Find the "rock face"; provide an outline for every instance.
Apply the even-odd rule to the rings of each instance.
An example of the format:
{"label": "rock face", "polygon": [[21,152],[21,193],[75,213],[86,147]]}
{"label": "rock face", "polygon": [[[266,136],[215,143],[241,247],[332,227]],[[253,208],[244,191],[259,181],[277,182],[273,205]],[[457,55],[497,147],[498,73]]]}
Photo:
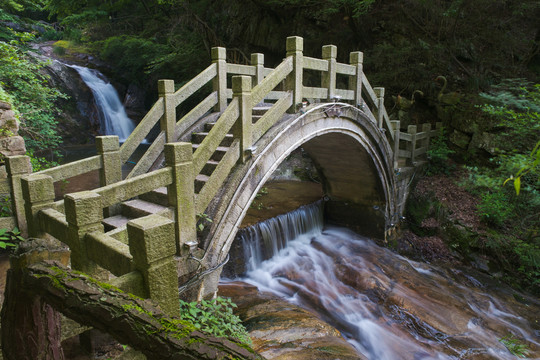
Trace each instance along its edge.
{"label": "rock face", "polygon": [[26,153],[26,149],[24,139],[18,135],[19,126],[14,112],[10,104],[5,102],[0,101],[0,152],[2,160],[6,156],[24,155]]}
{"label": "rock face", "polygon": [[253,348],[267,359],[286,360],[309,360],[314,359],[323,360],[338,359],[343,360],[364,359],[341,335],[337,330],[311,313],[268,293],[259,293],[256,287],[240,282],[220,286],[219,295],[229,297],[238,305],[237,314],[242,320],[248,331],[253,342]]}

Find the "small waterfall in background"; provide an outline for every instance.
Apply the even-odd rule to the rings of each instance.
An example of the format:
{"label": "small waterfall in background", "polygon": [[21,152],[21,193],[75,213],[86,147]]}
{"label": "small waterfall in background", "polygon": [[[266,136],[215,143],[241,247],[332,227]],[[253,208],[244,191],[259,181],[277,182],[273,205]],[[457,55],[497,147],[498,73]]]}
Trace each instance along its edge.
{"label": "small waterfall in background", "polygon": [[124,107],[120,99],[116,90],[103,74],[96,70],[76,65],[69,65],[78,72],[82,79],[92,91],[99,113],[100,122],[104,135],[117,135],[121,142],[126,140],[135,127],[133,122],[127,115]]}

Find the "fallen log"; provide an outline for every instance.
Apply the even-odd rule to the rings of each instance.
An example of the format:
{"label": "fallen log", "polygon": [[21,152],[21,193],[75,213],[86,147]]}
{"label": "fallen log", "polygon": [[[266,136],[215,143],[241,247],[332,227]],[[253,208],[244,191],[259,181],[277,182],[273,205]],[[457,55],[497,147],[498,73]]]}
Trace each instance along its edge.
{"label": "fallen log", "polygon": [[[32,308],[38,312],[40,306],[48,311],[32,318],[32,326],[28,326],[20,316],[8,316],[2,319],[2,336],[3,350],[7,360],[33,359],[34,360],[63,358],[62,351],[55,348],[61,344],[57,337],[61,334],[55,327],[50,325],[58,320],[57,311],[82,324],[93,327],[109,334],[122,344],[126,344],[146,355],[148,359],[183,359],[205,360],[222,359],[264,359],[254,351],[233,339],[220,338],[201,333],[190,323],[166,315],[151,301],[139,298],[108,285],[99,282],[82,273],[76,272],[56,263],[43,262],[16,270],[10,270],[7,281],[6,290],[17,289],[18,296],[6,295],[4,307],[12,309],[23,293],[31,304],[40,304]],[[26,338],[39,338],[41,342],[37,347],[43,348],[45,340],[48,351],[30,351],[32,344],[21,342],[21,333]],[[28,334],[37,320],[46,326],[39,326],[35,331],[43,332],[43,328],[50,329],[45,337],[41,334]]]}

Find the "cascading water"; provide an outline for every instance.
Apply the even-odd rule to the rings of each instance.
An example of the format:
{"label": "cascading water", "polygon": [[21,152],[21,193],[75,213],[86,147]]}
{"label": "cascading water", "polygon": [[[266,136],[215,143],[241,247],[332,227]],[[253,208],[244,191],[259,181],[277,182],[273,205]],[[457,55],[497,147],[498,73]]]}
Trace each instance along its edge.
{"label": "cascading water", "polygon": [[95,102],[99,112],[100,122],[104,135],[117,135],[121,141],[125,141],[134,129],[134,123],[127,115],[125,109],[120,100],[116,90],[103,74],[96,70],[76,65],[69,65],[78,72],[82,79],[91,90],[94,96]]}
{"label": "cascading water", "polygon": [[426,359],[515,359],[499,339],[512,335],[529,346],[533,359],[540,355],[537,325],[534,313],[539,314],[538,303],[524,304],[516,302],[511,293],[489,290],[473,277],[455,269],[445,269],[406,259],[344,228],[322,227],[322,205],[318,203],[257,224],[241,233],[248,270],[242,280],[258,287],[260,291],[269,291],[310,310],[337,328],[362,356],[375,360]]}

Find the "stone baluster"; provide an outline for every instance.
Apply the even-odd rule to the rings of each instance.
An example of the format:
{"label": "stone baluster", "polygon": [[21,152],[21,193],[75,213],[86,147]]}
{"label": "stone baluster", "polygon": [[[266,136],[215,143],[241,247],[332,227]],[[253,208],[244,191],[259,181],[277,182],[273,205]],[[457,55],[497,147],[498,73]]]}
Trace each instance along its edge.
{"label": "stone baluster", "polygon": [[336,90],[336,85],[337,51],[337,47],[334,45],[326,45],[322,47],[322,59],[328,62],[328,72],[323,72],[322,76],[321,87],[329,90],[328,91],[327,99],[330,100],[334,98]]}
{"label": "stone baluster", "polygon": [[377,102],[376,106],[377,110],[376,112],[377,118],[378,127],[381,129],[383,128],[384,116],[384,97],[385,89],[382,87],[377,87],[373,89],[375,93],[377,98]]}
{"label": "stone baluster", "polygon": [[422,125],[422,132],[424,132],[426,134],[424,139],[422,140],[422,144],[421,146],[426,148],[426,151],[429,150],[430,141],[431,135],[431,125],[430,123],[426,123]]}
{"label": "stone baluster", "polygon": [[408,148],[407,149],[410,153],[410,165],[414,165],[415,161],[416,143],[417,126],[415,125],[409,125],[407,131],[408,134],[410,134],[411,140],[408,144]]}
{"label": "stone baluster", "polygon": [[353,104],[361,109],[364,103],[362,97],[362,93],[363,69],[363,53],[358,51],[356,52],[350,52],[350,64],[356,67],[356,75],[349,77],[349,90],[354,90],[354,102]]}
{"label": "stone baluster", "polygon": [[[101,156],[102,164],[99,174],[100,182],[100,186],[106,186],[118,182],[122,180],[122,176],[121,161],[119,147],[119,140],[118,136],[96,136],[96,143],[97,153]],[[104,209],[104,216],[107,217],[117,213],[119,206],[114,205],[109,208]]]}
{"label": "stone baluster", "polygon": [[102,220],[103,220],[102,202],[100,194],[90,191],[84,191],[65,195],[64,200],[66,219],[68,224],[67,235],[67,244],[71,250],[71,260],[72,268],[86,273],[92,276],[97,276],[103,279],[103,275],[97,273],[98,270],[97,265],[88,258],[85,239],[86,234],[96,231],[103,232]]}
{"label": "stone baluster", "polygon": [[226,53],[226,49],[222,47],[215,47],[211,49],[212,62],[216,64],[217,68],[217,74],[213,81],[213,90],[217,91],[218,97],[218,102],[214,108],[214,111],[221,112],[225,110],[227,106],[227,72]]}
{"label": "stone baluster", "polygon": [[156,301],[164,312],[171,316],[177,316],[179,312],[178,277],[176,263],[174,256],[176,252],[176,248],[174,236],[174,222],[161,216],[154,214],[130,221],[127,225],[130,252],[133,257],[135,267],[143,276],[145,289],[148,297]]}
{"label": "stone baluster", "polygon": [[393,130],[394,136],[393,156],[394,158],[394,169],[397,169],[399,166],[398,161],[399,163],[399,152],[400,132],[400,121],[398,120],[392,120],[391,122]]}
{"label": "stone baluster", "polygon": [[22,193],[25,204],[25,210],[28,233],[28,236],[33,237],[39,237],[41,234],[41,230],[39,225],[38,212],[43,209],[54,207],[54,200],[55,196],[54,189],[53,180],[51,176],[40,174],[32,174],[21,178]]}
{"label": "stone baluster", "polygon": [[255,77],[255,83],[258,84],[264,79],[264,54],[260,53],[254,53],[252,54],[251,55],[251,65],[255,67],[256,74]]}
{"label": "stone baluster", "polygon": [[248,150],[252,144],[252,118],[251,95],[251,77],[247,76],[232,76],[233,96],[238,98],[239,104],[239,117],[233,129],[234,137],[240,139],[240,162],[244,163],[248,156]]}
{"label": "stone baluster", "polygon": [[196,235],[196,226],[194,184],[194,180],[195,176],[193,166],[192,143],[173,143],[171,144],[166,144],[164,149],[166,162],[167,166],[172,168],[173,174],[173,183],[168,186],[168,205],[176,208],[175,215],[176,232],[177,236],[176,241],[176,250],[178,255],[186,255],[194,250],[198,246]]}
{"label": "stone baluster", "polygon": [[164,114],[162,117],[160,122],[161,130],[165,132],[166,142],[172,142],[176,141],[175,135],[176,119],[176,105],[174,99],[174,89],[175,85],[173,80],[158,80],[158,92],[159,96],[163,98],[164,102]]}
{"label": "stone baluster", "polygon": [[287,112],[292,113],[296,113],[298,107],[302,102],[303,94],[302,96],[303,84],[303,37],[293,36],[286,39],[286,57],[293,56],[293,69],[286,79],[286,89],[293,92],[293,103]]}
{"label": "stone baluster", "polygon": [[32,172],[32,169],[29,157],[22,155],[10,156],[6,157],[6,168],[11,191],[11,200],[12,212],[16,220],[16,223],[22,235],[26,237],[28,235],[26,218],[25,216],[24,201],[21,182],[21,177]]}

